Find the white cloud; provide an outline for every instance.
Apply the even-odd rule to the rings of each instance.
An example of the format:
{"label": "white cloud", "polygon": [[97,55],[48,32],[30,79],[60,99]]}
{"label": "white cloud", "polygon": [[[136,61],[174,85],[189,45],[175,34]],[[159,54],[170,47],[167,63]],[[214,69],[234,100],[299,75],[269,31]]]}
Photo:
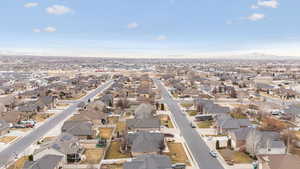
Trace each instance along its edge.
{"label": "white cloud", "polygon": [[159,41],[167,40],[167,37],[165,35],[161,35],[155,38],[155,39]]}
{"label": "white cloud", "polygon": [[53,5],[51,6],[47,8],[46,7],[46,11],[48,14],[61,15],[66,14],[72,12],[72,9],[68,7],[61,5]]}
{"label": "white cloud", "polygon": [[39,33],[41,32],[41,29],[36,28],[32,30],[34,31],[32,32]]}
{"label": "white cloud", "polygon": [[44,28],[44,31],[47,32],[56,32],[58,30],[54,27],[49,26],[49,27]]}
{"label": "white cloud", "polygon": [[261,20],[265,18],[265,15],[263,14],[257,13],[255,13],[247,17],[248,20],[255,21]]}
{"label": "white cloud", "polygon": [[25,9],[26,8],[30,8],[35,7],[39,5],[37,2],[31,2],[24,4]]}
{"label": "white cloud", "polygon": [[258,0],[257,5],[259,6],[266,7],[277,8],[279,4],[277,0]]}
{"label": "white cloud", "polygon": [[134,29],[140,26],[139,25],[139,24],[135,22],[131,22],[133,23],[130,23],[127,25],[128,29]]}

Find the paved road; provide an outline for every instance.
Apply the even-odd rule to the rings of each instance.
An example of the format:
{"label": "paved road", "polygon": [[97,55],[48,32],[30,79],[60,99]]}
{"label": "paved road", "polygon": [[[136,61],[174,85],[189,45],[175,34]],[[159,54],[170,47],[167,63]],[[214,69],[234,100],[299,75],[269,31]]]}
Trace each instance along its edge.
{"label": "paved road", "polygon": [[159,89],[165,102],[168,106],[173,115],[178,127],[179,127],[181,134],[184,138],[196,162],[200,168],[201,169],[224,169],[224,168],[218,160],[214,158],[209,155],[209,151],[210,151],[208,147],[204,141],[195,130],[191,128],[190,122],[185,115],[181,110],[181,109],[177,103],[170,95],[167,90],[158,79],[154,79],[154,81]]}
{"label": "paved road", "polygon": [[7,164],[7,162],[12,160],[17,156],[15,155],[23,153],[29,146],[30,146],[38,141],[42,136],[48,132],[53,128],[60,122],[64,120],[71,114],[75,111],[79,102],[88,102],[88,100],[94,97],[99,93],[103,92],[106,89],[111,85],[113,84],[113,80],[110,80],[93,91],[78,101],[68,107],[68,108],[51,119],[50,119],[40,126],[16,142],[10,145],[4,149],[0,152],[0,168],[5,167],[3,166]]}

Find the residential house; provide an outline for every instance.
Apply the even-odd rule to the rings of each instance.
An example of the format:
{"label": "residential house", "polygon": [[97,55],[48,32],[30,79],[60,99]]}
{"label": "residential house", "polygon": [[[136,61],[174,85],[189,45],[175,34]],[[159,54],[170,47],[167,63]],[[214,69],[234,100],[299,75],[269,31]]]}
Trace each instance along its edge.
{"label": "residential house", "polygon": [[229,141],[230,148],[233,148],[235,150],[240,150],[245,149],[246,139],[248,134],[251,129],[250,127],[245,127],[247,128],[240,128],[228,131],[229,139],[230,137],[230,143]]}
{"label": "residential house", "polygon": [[218,133],[223,134],[229,134],[227,133],[231,130],[235,130],[236,129],[248,127],[252,126],[252,125],[249,119],[237,119],[233,118],[228,114],[218,114],[220,115],[216,116],[216,125],[218,132]]}
{"label": "residential house", "polygon": [[10,127],[8,123],[4,120],[0,119],[0,136],[4,135],[8,133],[9,133],[9,129]]}
{"label": "residential house", "polygon": [[36,161],[47,155],[53,155],[64,156],[63,161],[64,163],[68,163],[77,162],[81,160],[81,157],[84,152],[84,149],[80,143],[78,138],[68,133],[63,133],[55,139],[53,142],[42,144],[40,148],[35,150],[33,154],[33,160]]}
{"label": "residential house", "polygon": [[106,106],[113,107],[114,103],[114,98],[112,94],[105,94],[105,95],[100,98],[100,99]]}
{"label": "residential house", "polygon": [[258,156],[259,165],[258,169],[299,169],[300,167],[300,157],[295,155],[285,154],[281,154],[283,155],[266,155]]}
{"label": "residential house", "polygon": [[125,150],[130,150],[132,156],[136,156],[144,154],[157,154],[163,151],[164,147],[165,147],[164,142],[164,134],[160,133],[150,132],[137,132],[133,133],[128,133],[128,134],[125,139],[126,143],[125,146],[126,146]]}
{"label": "residential house", "polygon": [[169,157],[165,155],[161,155],[154,154],[150,155],[140,155],[136,157],[136,158],[129,162],[125,162],[123,165],[123,169],[172,169],[172,165],[171,161]]}
{"label": "residential house", "polygon": [[63,163],[63,156],[55,155],[46,155],[41,158],[35,161],[26,161],[23,167],[23,169],[62,169]]}
{"label": "residential house", "polygon": [[286,154],[286,147],[284,143],[281,139],[280,135],[278,132],[266,131],[262,131],[255,129],[251,129],[248,134],[246,138],[246,150],[249,154],[253,156],[258,155],[280,154]]}
{"label": "residential house", "polygon": [[130,131],[155,131],[160,130],[160,121],[158,117],[154,117],[155,109],[153,105],[143,103],[136,108],[135,113],[134,112],[135,118],[133,119],[127,119],[126,122],[126,129]]}
{"label": "residential house", "polygon": [[84,120],[77,121],[71,120],[64,122],[63,127],[62,125],[61,131],[64,133],[69,133],[81,139],[90,139],[94,138],[96,133],[94,129],[93,131],[93,126],[92,122]]}

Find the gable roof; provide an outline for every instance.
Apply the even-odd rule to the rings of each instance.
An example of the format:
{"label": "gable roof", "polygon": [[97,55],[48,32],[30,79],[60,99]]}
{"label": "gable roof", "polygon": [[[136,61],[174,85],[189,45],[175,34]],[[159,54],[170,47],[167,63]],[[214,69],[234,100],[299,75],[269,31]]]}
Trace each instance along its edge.
{"label": "gable roof", "polygon": [[63,131],[61,132],[67,132],[75,136],[92,136],[94,134],[92,129],[92,125],[94,125],[89,121],[76,121],[70,120],[72,121],[68,121],[64,122],[64,123],[61,130]]}
{"label": "gable roof", "polygon": [[123,169],[170,169],[172,168],[172,164],[170,159],[168,156],[164,155],[139,155],[141,156],[137,156],[137,158],[132,160],[131,162],[125,162],[123,166]]}
{"label": "gable roof", "polygon": [[277,155],[263,156],[262,159],[266,161],[270,169],[299,169],[300,167],[300,158],[298,156],[287,154],[283,154],[285,155]]}
{"label": "gable roof", "polygon": [[36,161],[26,161],[24,165],[23,169],[54,169],[59,165],[63,158],[63,156],[53,155],[46,155]]}
{"label": "gable roof", "polygon": [[149,152],[156,152],[160,151],[161,144],[163,144],[164,139],[164,135],[161,133],[140,132],[135,132],[137,133],[129,133],[128,136],[128,144],[131,145],[131,152],[144,152],[142,153]]}
{"label": "gable roof", "polygon": [[126,120],[126,124],[129,129],[132,128],[132,129],[137,128],[160,128],[160,120],[156,118],[149,118],[147,119],[130,119]]}
{"label": "gable roof", "polygon": [[153,117],[153,114],[155,110],[153,106],[151,104],[143,103],[139,105],[136,109],[134,113],[135,113],[135,118],[138,119],[142,119],[149,118]]}

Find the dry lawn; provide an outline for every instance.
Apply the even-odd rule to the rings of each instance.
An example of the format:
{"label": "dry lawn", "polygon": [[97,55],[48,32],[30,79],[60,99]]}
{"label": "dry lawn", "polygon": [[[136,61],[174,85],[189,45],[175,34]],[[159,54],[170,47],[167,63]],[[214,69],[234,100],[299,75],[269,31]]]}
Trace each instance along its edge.
{"label": "dry lawn", "polygon": [[0,138],[0,142],[5,143],[9,143],[18,137],[14,136],[5,136]]}
{"label": "dry lawn", "polygon": [[45,113],[43,114],[37,114],[33,116],[33,120],[37,121],[38,122],[43,122],[44,121],[53,115],[55,114],[51,113]]}
{"label": "dry lawn", "polygon": [[22,169],[25,163],[28,159],[28,156],[24,156],[19,159],[13,164],[6,169]]}
{"label": "dry lawn", "polygon": [[226,161],[232,161],[232,162],[237,164],[246,163],[252,163],[253,161],[253,159],[249,156],[243,152],[233,151],[229,149],[220,149],[222,150],[218,150],[222,156]]}
{"label": "dry lawn", "polygon": [[130,156],[130,154],[125,154],[120,152],[121,142],[118,142],[115,141],[111,142],[111,143],[106,153],[105,159],[114,159],[125,158],[129,158]]}
{"label": "dry lawn", "polygon": [[126,123],[125,122],[121,122],[121,121],[117,123],[116,126],[116,132],[121,132],[121,133],[125,131],[126,125]]}
{"label": "dry lawn", "polygon": [[99,148],[93,148],[89,149],[86,149],[84,153],[84,155],[86,158],[85,160],[80,163],[85,164],[99,164],[103,154],[103,149]]}
{"label": "dry lawn", "polygon": [[101,168],[102,169],[123,169],[123,164],[104,164],[106,165],[102,165]]}
{"label": "dry lawn", "polygon": [[167,145],[169,149],[170,152],[168,153],[164,153],[169,156],[173,164],[174,163],[183,163],[189,166],[191,165],[187,156],[184,148],[182,144],[180,143],[174,143],[168,142]]}
{"label": "dry lawn", "polygon": [[109,119],[108,120],[109,124],[114,124],[118,123],[119,119],[119,117],[117,116],[111,116],[107,118]]}
{"label": "dry lawn", "polygon": [[167,127],[168,128],[174,128],[172,121],[171,121],[169,116],[167,115],[161,115],[160,117],[160,121],[161,125],[163,125]]}
{"label": "dry lawn", "polygon": [[113,129],[114,128],[99,128],[99,132],[101,132],[99,134],[100,138],[106,139],[110,139],[112,135]]}
{"label": "dry lawn", "polygon": [[213,121],[202,121],[197,123],[198,128],[209,128],[213,125]]}

